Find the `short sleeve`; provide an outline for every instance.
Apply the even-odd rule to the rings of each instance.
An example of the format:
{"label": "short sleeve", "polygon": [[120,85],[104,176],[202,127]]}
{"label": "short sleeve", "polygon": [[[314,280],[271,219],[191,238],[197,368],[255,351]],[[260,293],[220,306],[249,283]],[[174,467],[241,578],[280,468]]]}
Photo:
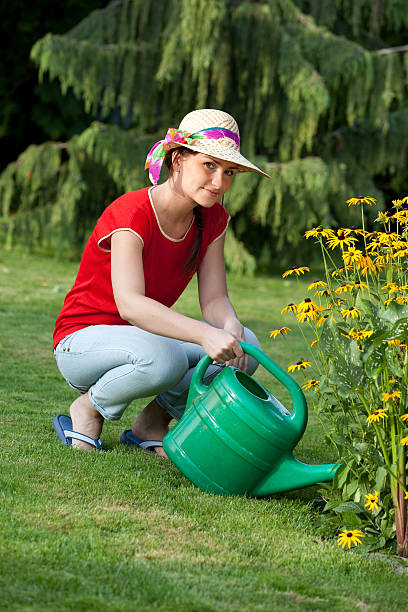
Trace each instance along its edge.
{"label": "short sleeve", "polygon": [[130,192],[118,198],[109,206],[106,209],[97,222],[95,229],[95,236],[99,249],[106,252],[110,252],[111,248],[111,238],[114,233],[120,231],[130,231],[141,240],[143,247],[148,238],[150,223],[143,200],[140,196],[140,192]]}

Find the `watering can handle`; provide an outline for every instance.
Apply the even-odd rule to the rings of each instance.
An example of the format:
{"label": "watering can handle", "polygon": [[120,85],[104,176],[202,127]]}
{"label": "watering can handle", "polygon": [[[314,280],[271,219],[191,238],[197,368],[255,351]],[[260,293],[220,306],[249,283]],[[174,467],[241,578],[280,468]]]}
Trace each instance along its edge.
{"label": "watering can handle", "polygon": [[[290,394],[293,406],[293,412],[287,417],[302,435],[307,421],[307,404],[302,390],[293,378],[259,348],[248,343],[244,342],[239,342],[244,352],[256,359],[260,364],[288,389]],[[207,389],[202,381],[208,366],[213,362],[212,358],[206,355],[199,362],[194,371],[191,383],[199,393],[204,393]]]}

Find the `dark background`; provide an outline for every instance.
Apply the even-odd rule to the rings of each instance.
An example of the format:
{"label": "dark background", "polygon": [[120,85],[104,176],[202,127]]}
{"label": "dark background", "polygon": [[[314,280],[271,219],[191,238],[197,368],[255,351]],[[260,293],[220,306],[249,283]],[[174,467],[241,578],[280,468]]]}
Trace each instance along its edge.
{"label": "dark background", "polygon": [[76,133],[80,133],[89,125],[90,117],[85,114],[82,103],[69,93],[63,97],[57,82],[50,82],[46,77],[43,83],[38,83],[38,70],[30,59],[30,51],[33,44],[48,32],[62,34],[69,30],[92,11],[107,5],[107,0],[66,0],[62,1],[36,0],[0,0],[0,48],[1,52],[0,71],[0,172],[32,143],[36,144],[49,140],[66,140]]}

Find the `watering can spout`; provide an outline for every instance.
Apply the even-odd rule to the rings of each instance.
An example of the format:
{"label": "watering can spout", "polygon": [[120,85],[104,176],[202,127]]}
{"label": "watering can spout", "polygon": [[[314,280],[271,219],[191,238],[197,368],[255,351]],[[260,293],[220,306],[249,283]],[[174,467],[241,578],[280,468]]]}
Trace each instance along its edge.
{"label": "watering can spout", "polygon": [[257,487],[251,494],[258,497],[267,496],[272,494],[310,486],[322,482],[331,481],[339,466],[334,464],[309,465],[296,460],[291,454],[287,454],[276,467]]}

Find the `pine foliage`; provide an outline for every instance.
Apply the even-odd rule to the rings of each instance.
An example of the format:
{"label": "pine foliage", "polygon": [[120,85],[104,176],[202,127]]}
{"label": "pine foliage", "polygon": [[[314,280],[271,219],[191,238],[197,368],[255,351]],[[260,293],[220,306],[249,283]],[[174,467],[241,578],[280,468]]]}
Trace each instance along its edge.
{"label": "pine foliage", "polygon": [[383,201],[381,187],[402,192],[407,179],[407,110],[408,54],[399,39],[408,23],[406,0],[335,0],[329,3],[321,0],[171,0],[159,4],[154,0],[115,0],[104,9],[95,11],[64,36],[49,35],[38,41],[31,52],[41,78],[46,74],[58,80],[64,93],[72,89],[98,121],[66,143],[49,143],[28,149],[0,177],[1,218],[0,231],[6,233],[9,246],[19,242],[47,250],[77,255],[94,221],[109,201],[124,191],[147,185],[142,166],[149,147],[194,107],[223,108],[235,116],[241,128],[242,151],[272,176],[270,182],[252,173],[237,177],[226,199],[233,218],[234,234],[227,243],[227,263],[238,272],[253,272],[255,255],[258,264],[268,266],[278,258],[285,263],[291,260],[290,253],[300,242],[305,229],[317,224],[344,225],[354,221],[344,217],[344,200],[352,195],[369,194]]}

